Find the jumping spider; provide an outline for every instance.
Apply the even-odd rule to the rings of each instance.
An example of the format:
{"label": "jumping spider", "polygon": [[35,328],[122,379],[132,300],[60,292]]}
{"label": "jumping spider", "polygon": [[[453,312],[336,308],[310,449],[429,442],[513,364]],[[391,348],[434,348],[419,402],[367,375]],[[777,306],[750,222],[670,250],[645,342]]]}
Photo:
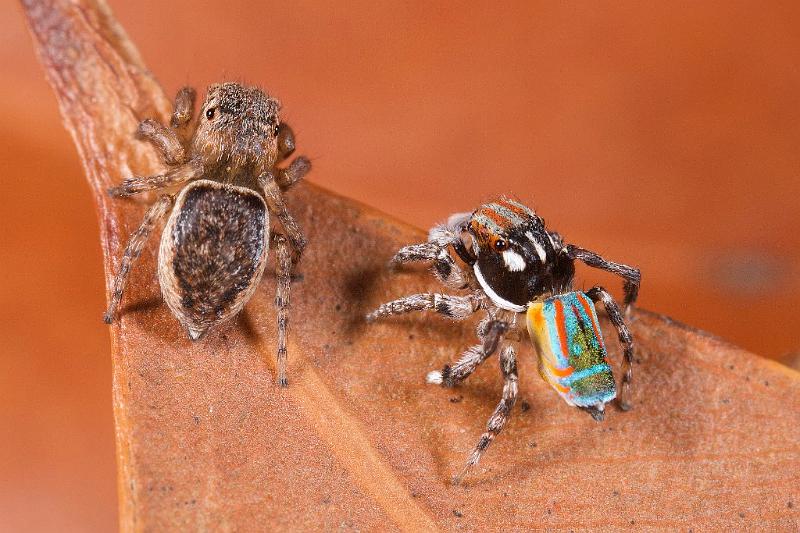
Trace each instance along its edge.
{"label": "jumping spider", "polygon": [[[392,258],[391,265],[415,261],[432,261],[435,276],[447,286],[468,291],[464,296],[426,293],[408,296],[384,304],[366,317],[370,321],[396,314],[429,310],[460,321],[482,309],[486,315],[476,328],[480,343],[467,349],[459,360],[427,375],[427,382],[451,388],[465,380],[484,361],[500,348],[500,367],[505,382],[502,398],[488,422],[486,429],[454,482],[459,483],[506,424],[517,396],[518,379],[515,349],[509,342],[525,339],[525,326],[538,354],[539,373],[567,403],[585,410],[596,420],[603,420],[605,404],[616,397],[616,384],[610,367],[593,302],[602,301],[624,347],[624,368],[619,405],[622,410],[629,410],[633,352],[633,341],[619,308],[609,293],[598,285],[586,292],[573,290],[574,261],[579,260],[592,267],[606,270],[624,278],[626,311],[637,298],[641,271],[632,267],[608,261],[593,252],[563,242],[559,234],[547,230],[543,220],[527,207],[513,200],[502,198],[481,206],[475,212],[452,215],[447,223],[430,229],[428,242],[404,247]],[[451,249],[468,268],[462,268],[451,254]]]}
{"label": "jumping spider", "polygon": [[[119,186],[108,190],[112,196],[124,197],[146,191],[172,187],[172,192],[160,195],[147,212],[139,228],[131,235],[114,282],[112,295],[104,319],[107,324],[113,321],[127,283],[131,266],[139,256],[148,236],[162,218],[168,216],[161,238],[158,261],[158,276],[164,300],[193,340],[199,339],[211,328],[235,316],[255,293],[264,271],[270,244],[276,249],[276,302],[278,327],[278,382],[286,387],[286,339],[291,271],[305,248],[306,241],[297,223],[285,206],[282,194],[310,171],[310,160],[300,155],[285,168],[275,167],[295,151],[294,136],[290,127],[279,120],[280,103],[255,87],[245,87],[236,83],[210,85],[197,122],[193,120],[196,92],[188,86],[177,92],[169,128],[150,118],[141,122],[137,133],[156,147],[169,169],[161,175],[128,178]],[[284,233],[270,232],[270,213],[280,221]]]}

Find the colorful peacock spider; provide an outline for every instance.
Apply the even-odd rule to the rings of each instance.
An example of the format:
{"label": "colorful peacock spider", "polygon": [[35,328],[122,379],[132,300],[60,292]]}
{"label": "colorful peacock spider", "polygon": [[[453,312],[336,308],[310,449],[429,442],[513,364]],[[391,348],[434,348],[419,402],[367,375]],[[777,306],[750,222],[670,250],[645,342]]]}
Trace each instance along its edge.
{"label": "colorful peacock spider", "polygon": [[[278,327],[278,382],[286,387],[286,342],[291,270],[302,254],[306,241],[297,223],[285,206],[282,194],[310,171],[310,160],[300,155],[285,168],[275,167],[295,151],[294,136],[290,127],[279,120],[280,103],[255,87],[245,87],[234,82],[209,86],[198,120],[193,121],[196,94],[193,88],[185,87],[177,93],[169,128],[149,118],[140,123],[138,133],[158,149],[169,169],[164,174],[146,177],[134,176],[108,192],[113,196],[124,197],[146,191],[171,187],[173,192],[160,195],[147,212],[140,226],[130,237],[113,284],[113,291],[104,319],[107,324],[113,321],[128,280],[131,266],[139,256],[147,238],[160,220],[169,215],[162,233],[158,261],[158,274],[164,300],[194,341],[199,339],[210,329],[235,316],[255,293],[264,271],[270,244],[276,248],[276,300]],[[270,213],[280,221],[284,233],[270,231]]]}
{"label": "colorful peacock spider", "polygon": [[[505,382],[502,398],[488,422],[487,428],[454,482],[459,483],[506,424],[517,396],[518,379],[515,349],[508,341],[524,339],[523,321],[539,356],[539,373],[567,403],[585,410],[596,420],[603,420],[605,404],[616,397],[616,388],[594,306],[595,302],[602,301],[624,347],[624,368],[619,405],[622,410],[629,410],[633,352],[633,341],[619,308],[609,293],[599,285],[585,292],[572,289],[576,260],[621,276],[624,280],[626,310],[636,301],[640,282],[640,271],[632,267],[608,261],[593,252],[563,242],[559,234],[547,230],[543,220],[527,207],[513,200],[502,198],[494,202],[482,205],[475,212],[452,215],[447,223],[432,228],[427,242],[401,248],[390,262],[394,265],[415,261],[432,261],[434,274],[444,285],[469,292],[462,296],[429,293],[412,295],[386,303],[366,317],[370,321],[396,314],[429,310],[457,320],[465,319],[482,309],[486,315],[476,328],[480,343],[466,350],[457,362],[427,374],[427,382],[452,387],[462,382],[485,360],[500,349],[500,367]],[[462,268],[451,254],[451,249],[468,268]],[[523,312],[526,319],[518,320]]]}

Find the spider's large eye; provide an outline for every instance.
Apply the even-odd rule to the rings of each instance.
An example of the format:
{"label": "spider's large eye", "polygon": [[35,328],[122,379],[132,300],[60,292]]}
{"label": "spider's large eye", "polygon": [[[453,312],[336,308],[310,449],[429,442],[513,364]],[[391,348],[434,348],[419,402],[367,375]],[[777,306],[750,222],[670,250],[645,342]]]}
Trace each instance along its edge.
{"label": "spider's large eye", "polygon": [[216,108],[212,107],[211,107],[206,110],[205,115],[208,120],[212,120],[215,115]]}
{"label": "spider's large eye", "polygon": [[494,251],[498,252],[502,252],[508,248],[508,242],[501,238],[496,238],[491,240],[491,245]]}

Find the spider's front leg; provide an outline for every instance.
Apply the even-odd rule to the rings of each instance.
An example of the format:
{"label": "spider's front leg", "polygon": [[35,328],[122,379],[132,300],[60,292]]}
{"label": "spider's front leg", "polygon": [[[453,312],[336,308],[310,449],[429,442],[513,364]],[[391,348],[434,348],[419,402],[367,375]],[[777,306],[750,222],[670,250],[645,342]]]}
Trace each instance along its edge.
{"label": "spider's front leg", "polygon": [[456,253],[470,265],[471,259],[461,238],[459,227],[448,224],[440,224],[431,229],[428,242],[405,246],[398,251],[389,263],[391,268],[410,262],[429,261],[433,263],[433,271],[436,276],[443,284],[456,289],[462,289],[475,285],[470,271],[462,269],[451,255],[448,248],[452,246]]}
{"label": "spider's front leg", "polygon": [[576,259],[581,261],[591,267],[601,269],[619,276],[624,279],[624,290],[625,294],[624,303],[626,309],[626,313],[629,312],[630,306],[637,300],[641,279],[641,273],[639,269],[627,265],[609,261],[594,252],[580,248],[571,244],[567,244],[563,249],[567,256],[571,259]]}
{"label": "spider's front leg", "polygon": [[511,410],[515,404],[518,392],[518,376],[515,352],[512,346],[508,345],[502,351],[500,357],[500,367],[504,380],[504,386],[501,400],[488,421],[486,430],[480,438],[462,470],[453,480],[453,484],[459,484],[471,468],[478,463],[481,457],[493,440],[502,430],[510,417]]}
{"label": "spider's front leg", "polygon": [[108,189],[109,196],[117,197],[127,197],[142,192],[160,189],[184,183],[202,177],[204,170],[202,163],[198,159],[194,159],[171,169],[164,174],[149,176],[133,176],[124,180],[121,185]]}

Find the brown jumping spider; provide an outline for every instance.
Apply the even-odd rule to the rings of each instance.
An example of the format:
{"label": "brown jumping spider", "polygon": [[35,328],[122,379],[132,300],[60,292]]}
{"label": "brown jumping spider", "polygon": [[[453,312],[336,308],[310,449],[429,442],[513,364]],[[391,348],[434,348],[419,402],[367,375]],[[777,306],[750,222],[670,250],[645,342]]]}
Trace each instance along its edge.
{"label": "brown jumping spider", "polygon": [[[619,308],[607,291],[597,286],[585,292],[572,289],[576,259],[624,278],[626,308],[636,300],[640,282],[639,269],[605,260],[595,253],[564,242],[558,234],[547,230],[542,219],[526,206],[513,200],[503,198],[481,206],[473,212],[455,215],[445,224],[431,229],[428,242],[404,247],[394,256],[393,265],[413,261],[431,261],[436,277],[447,286],[467,291],[466,295],[416,294],[385,303],[368,316],[369,320],[415,311],[429,310],[462,321],[482,309],[486,315],[476,328],[480,343],[468,349],[458,361],[428,374],[427,382],[451,388],[464,381],[483,362],[499,349],[501,371],[505,382],[502,398],[488,422],[486,432],[482,435],[461,472],[454,480],[457,484],[481,456],[506,423],[517,396],[518,379],[515,349],[508,341],[519,341],[530,336],[539,357],[539,373],[567,403],[588,412],[595,420],[602,420],[606,403],[617,397],[617,390],[594,306],[598,302],[602,302],[624,348],[624,367],[619,405],[624,410],[629,409],[633,341]],[[462,267],[451,254],[451,249],[466,267]]]}
{"label": "brown jumping spider", "polygon": [[[124,253],[104,321],[112,322],[126,286],[131,267],[140,254],[148,236],[162,218],[169,215],[161,237],[158,262],[158,274],[164,300],[194,341],[199,339],[211,328],[235,316],[255,292],[263,274],[270,244],[276,248],[276,303],[278,324],[278,379],[281,386],[286,386],[286,338],[291,270],[302,254],[306,241],[297,223],[285,206],[282,194],[310,171],[310,161],[300,155],[285,168],[275,167],[295,151],[293,131],[279,119],[280,103],[255,87],[245,87],[234,82],[210,86],[197,121],[193,121],[196,92],[187,86],[177,93],[169,128],[149,118],[140,123],[138,133],[158,149],[169,169],[161,175],[128,178],[119,186],[108,190],[112,196],[124,197],[146,191],[173,187],[173,192],[161,195],[149,209],[140,226],[131,236]],[[270,213],[280,220],[284,233],[270,232]]]}

